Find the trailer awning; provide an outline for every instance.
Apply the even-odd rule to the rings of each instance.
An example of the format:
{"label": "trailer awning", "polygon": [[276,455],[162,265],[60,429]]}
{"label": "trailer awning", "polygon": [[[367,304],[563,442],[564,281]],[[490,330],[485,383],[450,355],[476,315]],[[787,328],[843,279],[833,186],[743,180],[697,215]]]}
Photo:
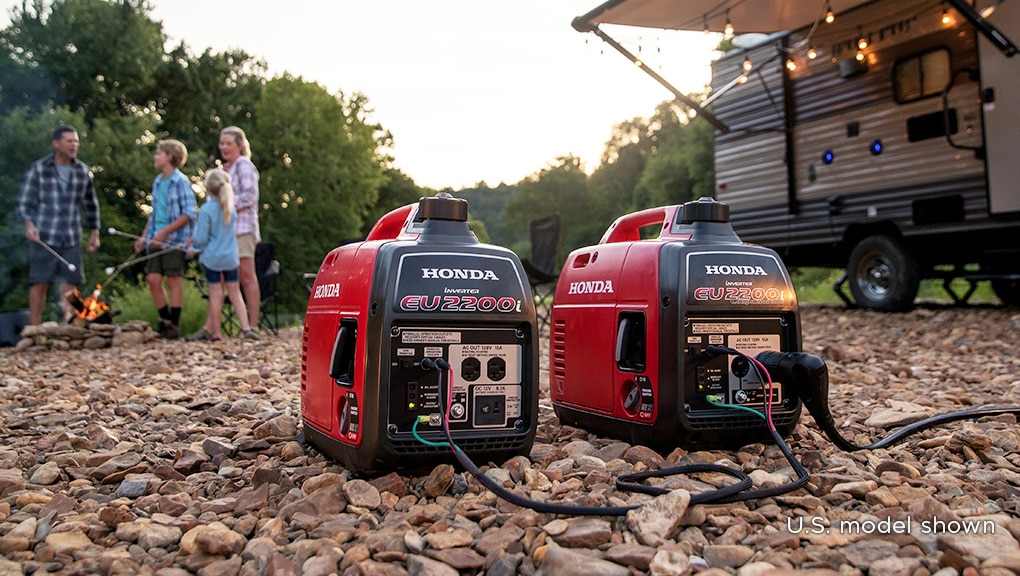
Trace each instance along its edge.
{"label": "trailer awning", "polygon": [[827,7],[837,14],[865,3],[870,0],[818,0],[814,1],[762,0],[610,0],[574,20],[574,27],[580,31],[588,31],[593,26],[600,24],[615,24],[641,27],[680,30],[724,32],[728,20],[738,34],[753,33],[769,34],[786,30],[794,30],[807,26],[825,16]]}

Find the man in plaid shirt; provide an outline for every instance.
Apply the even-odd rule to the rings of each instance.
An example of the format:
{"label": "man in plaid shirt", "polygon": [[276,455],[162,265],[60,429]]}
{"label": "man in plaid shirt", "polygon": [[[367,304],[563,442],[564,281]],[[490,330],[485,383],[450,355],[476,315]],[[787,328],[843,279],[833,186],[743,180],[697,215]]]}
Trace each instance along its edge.
{"label": "man in plaid shirt", "polygon": [[[65,293],[84,281],[81,246],[83,215],[89,232],[88,252],[96,252],[100,246],[99,233],[100,224],[98,200],[88,167],[77,158],[79,139],[77,132],[73,127],[64,125],[55,129],[52,138],[53,152],[32,164],[26,174],[17,206],[17,216],[26,226],[26,237],[29,241],[29,281],[31,285],[29,296],[30,319],[33,326],[41,323],[49,284],[60,283],[60,294]],[[68,262],[62,262],[46,250],[42,243],[46,244]],[[63,298],[59,299],[66,316],[70,307]]]}

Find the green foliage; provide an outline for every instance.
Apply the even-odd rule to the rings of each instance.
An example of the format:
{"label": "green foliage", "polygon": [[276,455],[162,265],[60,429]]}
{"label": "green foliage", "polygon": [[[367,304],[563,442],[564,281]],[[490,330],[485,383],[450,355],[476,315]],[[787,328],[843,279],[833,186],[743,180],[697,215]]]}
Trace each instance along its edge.
{"label": "green foliage", "polygon": [[146,99],[161,121],[160,128],[165,137],[181,140],[189,150],[189,166],[214,166],[218,157],[218,133],[224,127],[234,125],[249,127],[265,81],[266,64],[237,49],[215,54],[208,50],[200,55],[192,55],[182,43],[168,54],[157,73],[155,85]]}
{"label": "green foliage", "polygon": [[285,270],[295,272],[280,274],[277,290],[282,294],[281,303],[285,309],[306,304],[301,273],[317,270],[324,256],[345,239],[359,236],[364,218],[377,200],[379,189],[385,181],[382,158],[377,152],[385,136],[380,127],[365,122],[367,101],[358,93],[350,98],[328,93],[321,85],[286,75],[268,82],[256,107],[256,124],[248,136],[254,149],[253,157],[260,170],[261,225],[264,241],[277,243],[277,258]]}
{"label": "green foliage", "polygon": [[657,109],[652,124],[659,126],[655,136],[656,145],[634,190],[635,209],[684,203],[705,196],[714,196],[714,177],[713,128],[707,121],[687,121],[686,116],[677,116],[675,107],[663,102]]}
{"label": "green foliage", "polygon": [[11,25],[0,36],[0,81],[6,88],[0,106],[0,113],[19,106],[31,106],[41,110],[51,103],[83,111],[89,122],[110,115],[136,113],[144,101],[143,97],[153,86],[163,58],[163,39],[160,25],[147,17],[149,9],[145,0],[58,0],[49,4],[37,0],[12,11]]}
{"label": "green foliage", "polygon": [[[530,223],[532,219],[559,213],[562,245],[576,247],[592,244],[600,238],[604,227],[592,219],[592,207],[588,187],[588,179],[577,157],[569,156],[557,158],[557,163],[518,183],[516,194],[508,200],[504,208],[504,221],[508,229],[517,233],[521,239],[510,246],[521,257],[530,255]],[[566,254],[561,254],[558,263],[564,258]]]}

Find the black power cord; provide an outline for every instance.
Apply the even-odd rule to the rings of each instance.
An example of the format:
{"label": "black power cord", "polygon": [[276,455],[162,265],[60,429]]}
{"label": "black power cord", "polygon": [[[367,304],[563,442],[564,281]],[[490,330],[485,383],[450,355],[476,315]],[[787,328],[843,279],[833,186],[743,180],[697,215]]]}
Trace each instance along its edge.
{"label": "black power cord", "polygon": [[[647,478],[713,472],[725,474],[738,479],[736,483],[713,491],[691,494],[690,504],[725,503],[778,495],[800,488],[806,484],[809,477],[807,471],[796,459],[778,432],[770,425],[770,429],[775,440],[797,473],[797,479],[789,484],[750,491],[746,490],[752,486],[752,479],[741,470],[714,464],[694,464],[622,475],[617,480],[617,488],[653,495],[665,494],[670,490],[636,483]],[[453,440],[449,427],[448,408],[444,407],[443,390],[444,374],[448,390],[453,385],[449,376],[452,371],[450,364],[443,358],[432,359],[426,358],[421,361],[422,368],[439,370],[439,399],[443,422],[443,430],[457,460],[467,470],[484,486],[499,497],[513,504],[543,513],[582,516],[622,516],[631,510],[637,509],[641,505],[617,506],[574,506],[533,500],[508,490],[499,483],[484,474]]]}
{"label": "black power cord", "polygon": [[828,373],[826,364],[820,357],[805,353],[783,353],[767,351],[759,353],[756,357],[766,368],[769,372],[785,374],[784,381],[803,402],[820,428],[837,447],[847,452],[886,448],[916,433],[945,423],[981,417],[1008,414],[1020,414],[1020,406],[996,406],[982,407],[937,415],[901,428],[884,439],[869,445],[858,445],[843,437],[837,428],[827,402],[828,392]]}

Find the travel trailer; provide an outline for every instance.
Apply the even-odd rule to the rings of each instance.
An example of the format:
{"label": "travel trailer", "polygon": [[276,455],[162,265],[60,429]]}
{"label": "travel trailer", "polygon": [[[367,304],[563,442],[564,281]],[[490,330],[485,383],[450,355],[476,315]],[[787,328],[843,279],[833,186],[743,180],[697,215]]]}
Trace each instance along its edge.
{"label": "travel trailer", "polygon": [[[957,303],[969,300],[978,282],[987,281],[1006,304],[1020,305],[1020,68],[1013,39],[1020,39],[1020,0],[843,0],[610,0],[574,20],[574,29],[599,36],[672,91],[683,104],[714,125],[716,198],[730,205],[732,226],[743,240],[777,250],[787,266],[814,266],[846,269],[834,288],[847,303],[884,312],[913,307],[921,279],[940,279]],[[733,48],[713,63],[712,91],[705,103],[692,102],[605,32],[603,23],[677,30],[734,30]],[[964,294],[958,294],[948,283],[958,277],[970,282]]]}

